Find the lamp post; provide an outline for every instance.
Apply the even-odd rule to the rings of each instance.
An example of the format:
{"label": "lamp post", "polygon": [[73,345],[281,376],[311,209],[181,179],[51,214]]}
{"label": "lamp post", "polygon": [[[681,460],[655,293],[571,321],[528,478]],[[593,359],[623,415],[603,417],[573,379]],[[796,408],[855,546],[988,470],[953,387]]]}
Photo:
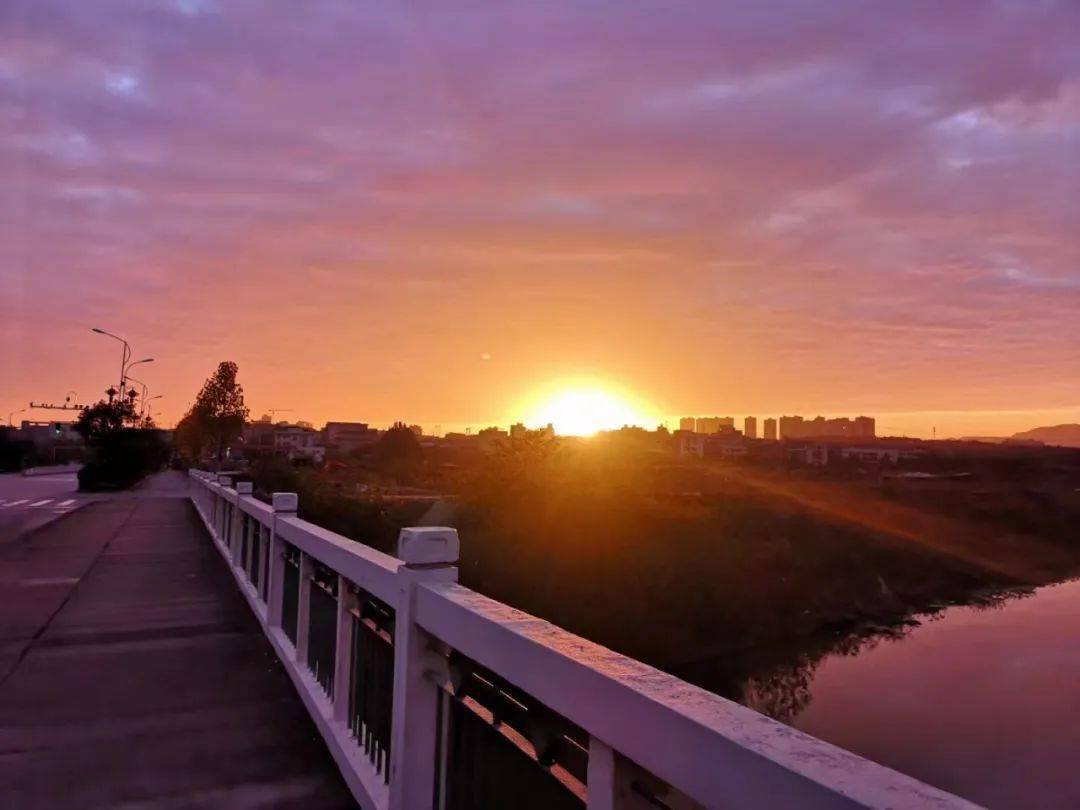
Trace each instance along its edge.
{"label": "lamp post", "polygon": [[[140,411],[140,419],[142,409],[145,405],[148,394],[148,386],[142,381],[129,375],[127,377],[127,381],[137,384],[142,388]],[[132,389],[132,393],[134,393],[134,389]],[[135,366],[135,363],[130,364]]]}
{"label": "lamp post", "polygon": [[128,363],[125,373],[125,384],[128,379],[134,379],[129,376],[126,372],[136,365],[141,364],[154,362],[154,358],[143,358],[143,359]]}
{"label": "lamp post", "polygon": [[98,334],[107,336],[119,341],[123,344],[121,369],[119,390],[122,392],[124,388],[126,366],[131,354],[130,346],[126,340],[116,335],[96,327],[91,330]]}
{"label": "lamp post", "polygon": [[142,417],[145,429],[148,421],[152,418],[153,414],[150,409],[149,403],[154,400],[162,398],[164,395],[157,395],[148,398],[144,398],[143,403],[143,415]]}
{"label": "lamp post", "polygon": [[132,354],[130,346],[126,340],[114,334],[95,327],[90,331],[107,336],[119,341],[123,344],[120,383],[119,388],[122,398],[127,377],[126,372],[132,366],[141,363],[153,362],[153,358],[147,358],[129,363]]}
{"label": "lamp post", "polygon": [[[137,383],[142,386],[142,397],[144,401],[146,397],[148,389],[145,383],[127,374],[125,377],[125,382],[129,380]],[[140,364],[153,362],[155,358],[146,358],[129,363],[127,367],[128,372],[134,366]],[[124,394],[123,390],[121,390],[121,398],[123,398]]]}
{"label": "lamp post", "polygon": [[9,427],[13,427],[13,416],[16,414],[25,412],[27,410],[24,408],[22,409],[16,410],[9,413],[8,419],[8,423]]}

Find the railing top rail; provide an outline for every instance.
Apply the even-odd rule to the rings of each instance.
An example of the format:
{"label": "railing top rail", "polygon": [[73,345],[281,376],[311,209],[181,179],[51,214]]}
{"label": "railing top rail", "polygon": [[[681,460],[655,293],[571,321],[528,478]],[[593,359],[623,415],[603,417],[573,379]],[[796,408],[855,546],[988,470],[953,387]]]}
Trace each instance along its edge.
{"label": "railing top rail", "polygon": [[882,807],[971,808],[975,805],[796,730],[777,721],[477,593],[455,583],[423,583],[417,591],[416,620],[426,631],[492,670],[633,761],[706,806],[715,806],[721,796],[725,807],[796,806],[807,808]]}
{"label": "railing top rail", "polygon": [[271,505],[265,503],[251,496],[241,496],[237,502],[241,511],[255,518],[261,523],[269,526],[274,513]]}
{"label": "railing top rail", "polygon": [[396,606],[399,598],[400,587],[396,577],[398,569],[403,563],[398,559],[294,516],[284,517],[279,516],[275,526],[278,535],[307,554],[335,571],[390,605]]}
{"label": "railing top rail", "polygon": [[[278,536],[392,606],[397,604],[400,589],[396,579],[397,569],[404,564],[401,560],[306,521],[291,513],[278,512],[275,526]],[[237,504],[240,510],[268,525],[275,514],[272,507],[250,496],[238,495],[234,489],[200,476],[201,483],[230,502]]]}

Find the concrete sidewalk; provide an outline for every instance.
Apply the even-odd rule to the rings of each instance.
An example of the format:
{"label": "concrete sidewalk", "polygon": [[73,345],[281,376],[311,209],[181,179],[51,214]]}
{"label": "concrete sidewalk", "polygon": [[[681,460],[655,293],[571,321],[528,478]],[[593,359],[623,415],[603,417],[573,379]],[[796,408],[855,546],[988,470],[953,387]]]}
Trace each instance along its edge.
{"label": "concrete sidewalk", "polygon": [[354,803],[299,699],[187,501],[176,498],[116,498],[92,504],[0,550],[0,793],[4,806],[24,808],[134,807],[352,807]]}

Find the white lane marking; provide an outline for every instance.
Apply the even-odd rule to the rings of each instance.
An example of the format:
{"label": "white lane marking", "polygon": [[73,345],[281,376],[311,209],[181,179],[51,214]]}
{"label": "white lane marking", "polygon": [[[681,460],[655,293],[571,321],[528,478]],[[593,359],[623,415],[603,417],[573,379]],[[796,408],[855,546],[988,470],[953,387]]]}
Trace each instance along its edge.
{"label": "white lane marking", "polygon": [[59,507],[65,507],[75,503],[75,499],[68,499],[56,505]]}
{"label": "white lane marking", "polygon": [[36,507],[44,505],[49,503],[54,499],[46,498],[29,505],[32,507]]}
{"label": "white lane marking", "polygon": [[29,499],[23,499],[19,500],[15,500],[5,505],[5,509],[7,507],[14,506],[22,504],[27,503]]}

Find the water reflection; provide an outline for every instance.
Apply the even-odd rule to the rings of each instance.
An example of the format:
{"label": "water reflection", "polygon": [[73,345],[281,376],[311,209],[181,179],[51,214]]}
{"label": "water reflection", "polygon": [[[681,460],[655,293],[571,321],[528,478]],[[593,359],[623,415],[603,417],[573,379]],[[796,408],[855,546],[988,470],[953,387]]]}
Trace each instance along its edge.
{"label": "water reflection", "polygon": [[971,606],[951,607],[897,626],[863,628],[829,638],[809,640],[801,651],[757,650],[719,662],[702,662],[682,673],[763,713],[939,787],[993,807],[1080,808],[1080,780],[1076,779],[1074,758],[1080,749],[1080,596],[1079,580],[1026,593],[1002,593]]}
{"label": "water reflection", "polygon": [[[900,641],[926,624],[943,620],[956,605],[912,618],[904,618],[891,623],[866,623],[841,631],[800,639],[798,643],[788,647],[747,649],[739,653],[693,663],[678,669],[676,674],[711,691],[737,701],[763,714],[789,724],[810,705],[814,695],[812,685],[819,666],[830,657],[853,657],[867,654],[883,643]],[[982,594],[963,608],[976,613],[1001,610],[1010,602],[1032,596],[1035,591],[1027,589]]]}

